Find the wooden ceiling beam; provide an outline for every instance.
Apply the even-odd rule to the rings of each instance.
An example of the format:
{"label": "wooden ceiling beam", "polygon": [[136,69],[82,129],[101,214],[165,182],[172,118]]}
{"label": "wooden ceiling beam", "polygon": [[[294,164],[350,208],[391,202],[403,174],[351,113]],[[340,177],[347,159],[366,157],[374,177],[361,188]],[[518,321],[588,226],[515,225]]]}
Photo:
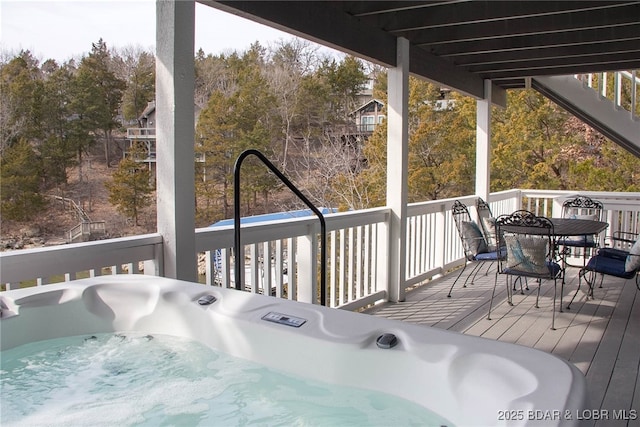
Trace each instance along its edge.
{"label": "wooden ceiling beam", "polygon": [[[259,22],[326,46],[332,47],[386,67],[394,67],[396,59],[396,37],[376,27],[369,26],[359,19],[344,12],[331,2],[301,1],[218,1],[202,0],[201,3]],[[484,98],[484,86],[482,78],[454,65],[448,61],[431,54],[422,49],[411,47],[410,72],[415,75],[438,83],[455,90],[477,98]],[[496,87],[494,93],[500,93],[501,89]]]}

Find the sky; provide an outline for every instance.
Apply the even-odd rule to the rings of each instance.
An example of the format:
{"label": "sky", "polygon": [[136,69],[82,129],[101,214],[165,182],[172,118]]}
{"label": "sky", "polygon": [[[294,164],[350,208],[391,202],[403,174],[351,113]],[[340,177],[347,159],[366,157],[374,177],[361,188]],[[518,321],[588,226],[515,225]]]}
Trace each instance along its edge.
{"label": "sky", "polygon": [[[102,38],[110,49],[131,46],[153,51],[155,43],[155,0],[0,0],[0,49],[3,54],[15,55],[21,50],[29,50],[40,61],[53,58],[60,64],[72,58],[79,58],[91,50],[92,44]],[[258,41],[265,47],[281,40],[290,40],[294,36],[254,22],[196,3],[196,21],[195,52],[201,47],[207,55],[247,50],[253,42]]]}

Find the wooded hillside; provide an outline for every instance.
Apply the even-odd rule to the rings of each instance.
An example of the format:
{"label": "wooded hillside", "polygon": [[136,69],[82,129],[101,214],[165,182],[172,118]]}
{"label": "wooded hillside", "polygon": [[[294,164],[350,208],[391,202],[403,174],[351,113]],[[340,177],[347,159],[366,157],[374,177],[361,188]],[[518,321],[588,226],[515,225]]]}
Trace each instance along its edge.
{"label": "wooded hillside", "polygon": [[[201,227],[232,215],[232,166],[239,153],[248,148],[260,149],[319,206],[358,209],[384,205],[386,162],[386,124],[381,122],[370,136],[356,135],[346,130],[355,125],[352,113],[362,102],[363,87],[371,77],[375,83],[373,98],[386,102],[386,71],[349,56],[338,58],[323,56],[313,44],[295,38],[268,49],[256,42],[245,51],[210,56],[201,51],[196,54],[195,152],[202,161],[196,162],[196,224]],[[137,49],[112,50],[100,39],[83,59],[60,64],[50,59],[41,63],[27,51],[1,61],[2,102],[0,112],[0,188],[3,238],[14,239],[13,234],[49,234],[64,239],[63,229],[74,226],[73,216],[61,210],[51,196],[67,197],[85,207],[92,220],[109,220],[107,237],[155,231],[155,204],[152,174],[143,163],[123,163],[125,150],[136,150],[126,142],[126,128],[139,127],[138,117],[155,95],[155,67],[153,54]],[[535,91],[509,91],[507,109],[493,112],[492,191],[514,188],[639,191],[640,161],[575,119]],[[410,79],[410,202],[470,194],[474,192],[475,142],[475,101],[427,82]],[[247,161],[242,187],[242,209],[244,216],[300,207],[262,166]]]}

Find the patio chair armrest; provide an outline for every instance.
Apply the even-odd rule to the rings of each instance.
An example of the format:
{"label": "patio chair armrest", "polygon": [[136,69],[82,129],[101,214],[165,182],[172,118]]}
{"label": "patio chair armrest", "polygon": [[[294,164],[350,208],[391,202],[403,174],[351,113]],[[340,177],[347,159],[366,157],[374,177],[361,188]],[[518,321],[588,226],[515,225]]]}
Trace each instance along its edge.
{"label": "patio chair armrest", "polygon": [[605,247],[609,247],[621,250],[628,251],[638,239],[640,234],[631,232],[616,231],[611,235],[605,237]]}
{"label": "patio chair armrest", "polygon": [[598,250],[597,255],[603,257],[616,259],[620,260],[625,261],[630,252],[623,250],[615,248],[605,247]]}
{"label": "patio chair armrest", "polygon": [[632,245],[638,240],[639,234],[637,233],[631,232],[615,231],[611,237],[611,239],[615,242],[623,242]]}

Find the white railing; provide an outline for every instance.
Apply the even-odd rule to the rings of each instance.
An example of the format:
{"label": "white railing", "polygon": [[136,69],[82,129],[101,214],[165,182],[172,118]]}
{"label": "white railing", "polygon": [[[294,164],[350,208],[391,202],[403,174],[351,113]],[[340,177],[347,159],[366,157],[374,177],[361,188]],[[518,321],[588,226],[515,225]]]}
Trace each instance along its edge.
{"label": "white railing", "polygon": [[[44,284],[90,276],[120,273],[161,275],[163,270],[162,255],[162,239],[159,233],[122,238],[0,253],[0,282],[6,288]],[[327,306],[354,310],[387,299],[390,286],[387,282],[389,221],[390,213],[388,207],[327,215]],[[319,225],[315,216],[243,225],[245,290],[307,302],[318,302]],[[450,212],[454,198],[409,205],[406,246],[407,253],[405,288],[433,279],[464,263],[463,251]],[[209,285],[233,287],[233,226],[196,229],[196,250],[204,262],[202,281]],[[562,201],[579,193],[574,191],[511,190],[491,194],[489,201],[494,217],[522,208],[547,216],[559,216]],[[640,232],[640,193],[579,192],[604,202],[609,235],[614,231]],[[469,207],[472,216],[476,216],[474,195],[457,198]]]}
{"label": "white railing", "polygon": [[[467,206],[471,215],[477,218],[477,214],[475,210],[476,196],[466,196],[462,197],[412,204],[408,208],[407,243],[407,273],[405,287],[410,287],[438,277],[462,265],[465,261],[463,248],[453,221],[451,210],[453,203],[458,200]],[[512,212],[521,207],[522,192],[517,190],[492,194],[490,205],[494,216]]]}
{"label": "white railing", "polygon": [[[446,199],[414,204],[408,206],[407,243],[407,272],[405,288],[440,276],[465,262],[463,249],[452,219],[451,208],[454,201],[458,200],[467,205],[472,216],[477,216],[475,209],[476,196],[467,196],[454,199]],[[519,209],[525,209],[543,216],[557,217],[561,215],[562,202],[567,198],[580,194],[602,201],[605,209],[605,219],[610,225],[604,234],[609,235],[614,231],[640,232],[640,193],[585,192],[536,190],[510,190],[491,194],[489,201],[492,213],[496,217],[503,214],[507,214]]]}
{"label": "white railing", "polygon": [[34,281],[38,286],[63,280],[67,281],[90,276],[99,276],[108,272],[115,274],[127,271],[131,273],[142,272],[146,274],[158,275],[162,270],[162,238],[160,234],[143,235],[97,241],[4,252],[0,253],[0,282],[10,289],[12,284],[18,287],[25,282]]}
{"label": "white railing", "polygon": [[89,222],[82,222],[77,225],[67,232],[67,242],[71,243],[78,240],[85,241],[90,239],[92,235],[106,235],[106,221],[91,221]]}
{"label": "white railing", "polygon": [[563,201],[579,194],[590,197],[603,203],[604,208],[603,219],[610,225],[605,232],[608,237],[616,231],[640,233],[640,193],[622,192],[558,191],[526,190],[519,190],[522,192],[523,208],[541,215],[559,217],[561,213]]}
{"label": "white railing", "polygon": [[[605,72],[592,74],[576,75],[575,77],[581,81],[585,85],[598,92],[600,96],[610,99],[619,108],[630,112],[631,118],[636,120],[640,119],[640,71],[636,70],[627,71]],[[623,92],[628,92],[628,97],[623,97]]]}
{"label": "white railing", "polygon": [[127,128],[127,139],[156,139],[156,128]]}
{"label": "white railing", "polygon": [[[266,293],[279,297],[314,303],[318,300],[317,281],[318,268],[319,224],[315,217],[310,217],[271,221],[243,225],[242,243],[245,248],[245,276],[244,289],[256,293]],[[385,263],[379,261],[386,258],[386,230],[389,213],[387,208],[374,209],[326,215],[327,233],[327,265],[328,307],[354,308],[354,303],[361,306],[386,298],[386,290],[382,279],[386,274]],[[235,288],[233,271],[234,265],[233,248],[233,226],[203,228],[196,230],[196,250],[204,255],[206,264],[205,279],[207,284]],[[307,278],[300,282],[301,277]]]}

